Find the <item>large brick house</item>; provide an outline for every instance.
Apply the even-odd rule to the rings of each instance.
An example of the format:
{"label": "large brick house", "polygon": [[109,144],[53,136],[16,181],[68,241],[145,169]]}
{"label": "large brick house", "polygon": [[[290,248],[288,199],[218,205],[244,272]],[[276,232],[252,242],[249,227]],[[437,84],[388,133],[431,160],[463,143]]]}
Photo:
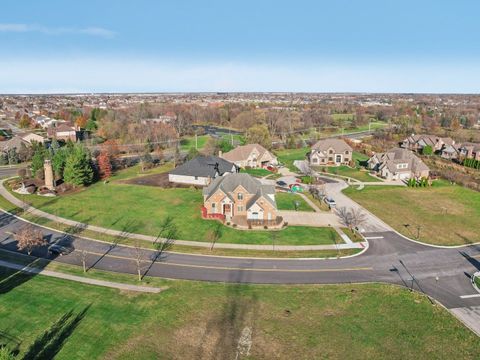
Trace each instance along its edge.
{"label": "large brick house", "polygon": [[351,163],[353,150],[344,140],[338,139],[325,139],[317,142],[311,147],[311,151],[306,154],[307,158],[311,166],[332,166],[347,165]]}
{"label": "large brick house", "polygon": [[242,168],[249,167],[254,168],[265,167],[269,165],[277,165],[278,163],[277,158],[270,152],[262,146],[258,144],[246,144],[248,145],[239,146],[232,150],[219,156],[229,161]]}
{"label": "large brick house", "polygon": [[388,180],[406,180],[412,178],[429,178],[429,169],[412,151],[401,148],[395,148],[383,153],[377,153],[368,160],[368,167],[378,175]]}
{"label": "large brick house", "polygon": [[234,223],[245,223],[249,220],[268,223],[277,221],[277,207],[275,199],[275,189],[273,185],[267,185],[263,184],[257,179],[245,173],[235,173],[227,176],[221,176],[214,179],[208,186],[203,189],[204,205],[203,211],[205,217],[217,217],[225,219]]}

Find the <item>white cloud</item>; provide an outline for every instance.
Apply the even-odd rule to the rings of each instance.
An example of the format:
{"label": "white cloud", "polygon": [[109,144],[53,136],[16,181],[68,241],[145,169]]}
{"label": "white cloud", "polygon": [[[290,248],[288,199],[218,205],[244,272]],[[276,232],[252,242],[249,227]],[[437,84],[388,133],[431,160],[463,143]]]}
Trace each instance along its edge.
{"label": "white cloud", "polygon": [[65,27],[48,27],[40,25],[35,24],[7,23],[0,23],[0,32],[13,32],[18,33],[35,32],[50,35],[75,34],[82,34],[106,38],[113,38],[116,34],[115,32],[104,28],[98,27],[87,27],[83,28]]}

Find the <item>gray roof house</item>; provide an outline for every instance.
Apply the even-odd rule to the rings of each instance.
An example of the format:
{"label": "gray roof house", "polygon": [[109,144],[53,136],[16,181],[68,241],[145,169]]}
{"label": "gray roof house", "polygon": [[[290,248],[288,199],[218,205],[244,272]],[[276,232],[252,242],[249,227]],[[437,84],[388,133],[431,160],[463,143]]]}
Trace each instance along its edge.
{"label": "gray roof house", "polygon": [[451,146],[455,145],[455,141],[449,137],[440,137],[435,135],[423,134],[413,134],[408,137],[402,142],[401,146],[404,148],[415,151],[420,151],[426,146],[431,146],[434,152],[440,152],[443,148],[447,146]]}
{"label": "gray roof house", "polygon": [[169,181],[176,183],[205,186],[209,184],[213,179],[233,173],[237,173],[238,169],[236,165],[224,159],[214,156],[198,156],[169,172]]}
{"label": "gray roof house", "polygon": [[368,167],[378,175],[388,180],[406,180],[410,178],[429,178],[429,169],[412,151],[401,148],[395,148],[383,153],[377,153],[368,160]]}
{"label": "gray roof house", "polygon": [[348,165],[352,160],[353,149],[343,139],[325,139],[317,142],[311,147],[311,151],[306,154],[307,158],[311,166],[319,166],[332,165],[336,166],[343,165]]}

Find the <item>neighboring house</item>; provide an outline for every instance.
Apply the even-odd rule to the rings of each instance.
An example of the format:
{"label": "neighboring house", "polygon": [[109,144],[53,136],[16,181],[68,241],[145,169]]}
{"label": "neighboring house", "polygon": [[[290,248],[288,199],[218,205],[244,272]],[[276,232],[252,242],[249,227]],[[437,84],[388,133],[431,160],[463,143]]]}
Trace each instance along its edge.
{"label": "neighboring house", "polygon": [[348,165],[352,160],[353,149],[343,140],[339,139],[327,139],[323,140],[320,140],[311,147],[311,151],[306,156],[311,166],[331,166]]}
{"label": "neighboring house", "polygon": [[70,140],[74,142],[78,141],[78,132],[74,126],[67,124],[63,123],[55,127],[49,127],[47,130],[47,134],[48,138],[52,138],[53,139],[66,141]]}
{"label": "neighboring house", "polygon": [[438,136],[424,134],[418,135],[413,134],[408,137],[401,143],[401,147],[417,152],[421,152],[424,147],[428,145],[432,147],[433,152],[438,153],[442,151],[446,146],[451,146],[455,145],[455,141],[447,136],[443,138]]}
{"label": "neighboring house", "polygon": [[5,152],[6,152],[11,149],[15,148],[17,152],[21,149],[22,144],[27,147],[31,144],[25,140],[20,136],[17,135],[8,140],[0,142],[0,151]]}
{"label": "neighboring house", "polygon": [[203,189],[204,203],[204,217],[219,217],[235,223],[246,223],[250,220],[268,223],[273,221],[277,221],[277,208],[275,198],[275,189],[274,185],[267,185],[263,184],[257,179],[245,173],[236,173],[228,176],[215,178],[209,185]]}
{"label": "neighboring house", "polygon": [[196,185],[207,186],[215,177],[236,173],[237,169],[236,165],[224,159],[214,156],[198,156],[169,172],[169,181],[176,183]]}
{"label": "neighboring house", "polygon": [[42,136],[34,133],[25,133],[21,134],[18,134],[22,139],[30,144],[32,144],[32,142],[42,143],[42,144],[44,143],[46,139]]}
{"label": "neighboring house", "polygon": [[253,168],[264,167],[271,165],[276,166],[278,163],[277,158],[270,152],[262,146],[258,144],[246,144],[248,145],[239,146],[232,150],[219,156],[229,161],[242,168],[249,167]]}
{"label": "neighboring house", "polygon": [[459,157],[470,159],[480,160],[480,143],[463,143],[463,144],[459,146],[458,151],[459,149]]}
{"label": "neighboring house", "polygon": [[453,145],[445,145],[441,151],[441,157],[445,159],[451,160],[458,159],[459,155],[459,148]]}
{"label": "neighboring house", "polygon": [[395,148],[383,153],[377,153],[368,160],[368,167],[378,175],[388,180],[406,180],[410,178],[429,178],[429,169],[412,151],[401,148]]}

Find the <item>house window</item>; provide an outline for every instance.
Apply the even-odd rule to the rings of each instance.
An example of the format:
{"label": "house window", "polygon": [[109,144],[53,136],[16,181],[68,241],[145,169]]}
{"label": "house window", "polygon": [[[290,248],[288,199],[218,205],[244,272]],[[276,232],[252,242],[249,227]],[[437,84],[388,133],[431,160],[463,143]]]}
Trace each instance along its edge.
{"label": "house window", "polygon": [[312,161],[314,164],[318,163],[318,159],[317,158],[313,158]]}
{"label": "house window", "polygon": [[195,176],[195,180],[198,180],[198,176]]}
{"label": "house window", "polygon": [[322,158],[321,161],[323,163],[325,163],[325,158]]}
{"label": "house window", "polygon": [[397,164],[397,169],[406,169],[408,168],[408,164],[406,163],[400,163],[402,164]]}
{"label": "house window", "polygon": [[347,154],[348,156],[349,152],[348,150],[344,152],[346,153],[344,154]]}
{"label": "house window", "polygon": [[329,154],[333,154],[334,153],[333,149],[330,149],[329,152]]}
{"label": "house window", "polygon": [[244,210],[243,206],[241,205],[240,204],[237,208],[238,212],[243,212]]}
{"label": "house window", "polygon": [[216,204],[214,203],[212,203],[211,206],[212,211],[215,211],[216,207]]}
{"label": "house window", "polygon": [[243,200],[243,193],[238,193],[237,197],[239,201],[240,200]]}
{"label": "house window", "polygon": [[333,157],[329,157],[328,160],[329,162],[333,162]]}

